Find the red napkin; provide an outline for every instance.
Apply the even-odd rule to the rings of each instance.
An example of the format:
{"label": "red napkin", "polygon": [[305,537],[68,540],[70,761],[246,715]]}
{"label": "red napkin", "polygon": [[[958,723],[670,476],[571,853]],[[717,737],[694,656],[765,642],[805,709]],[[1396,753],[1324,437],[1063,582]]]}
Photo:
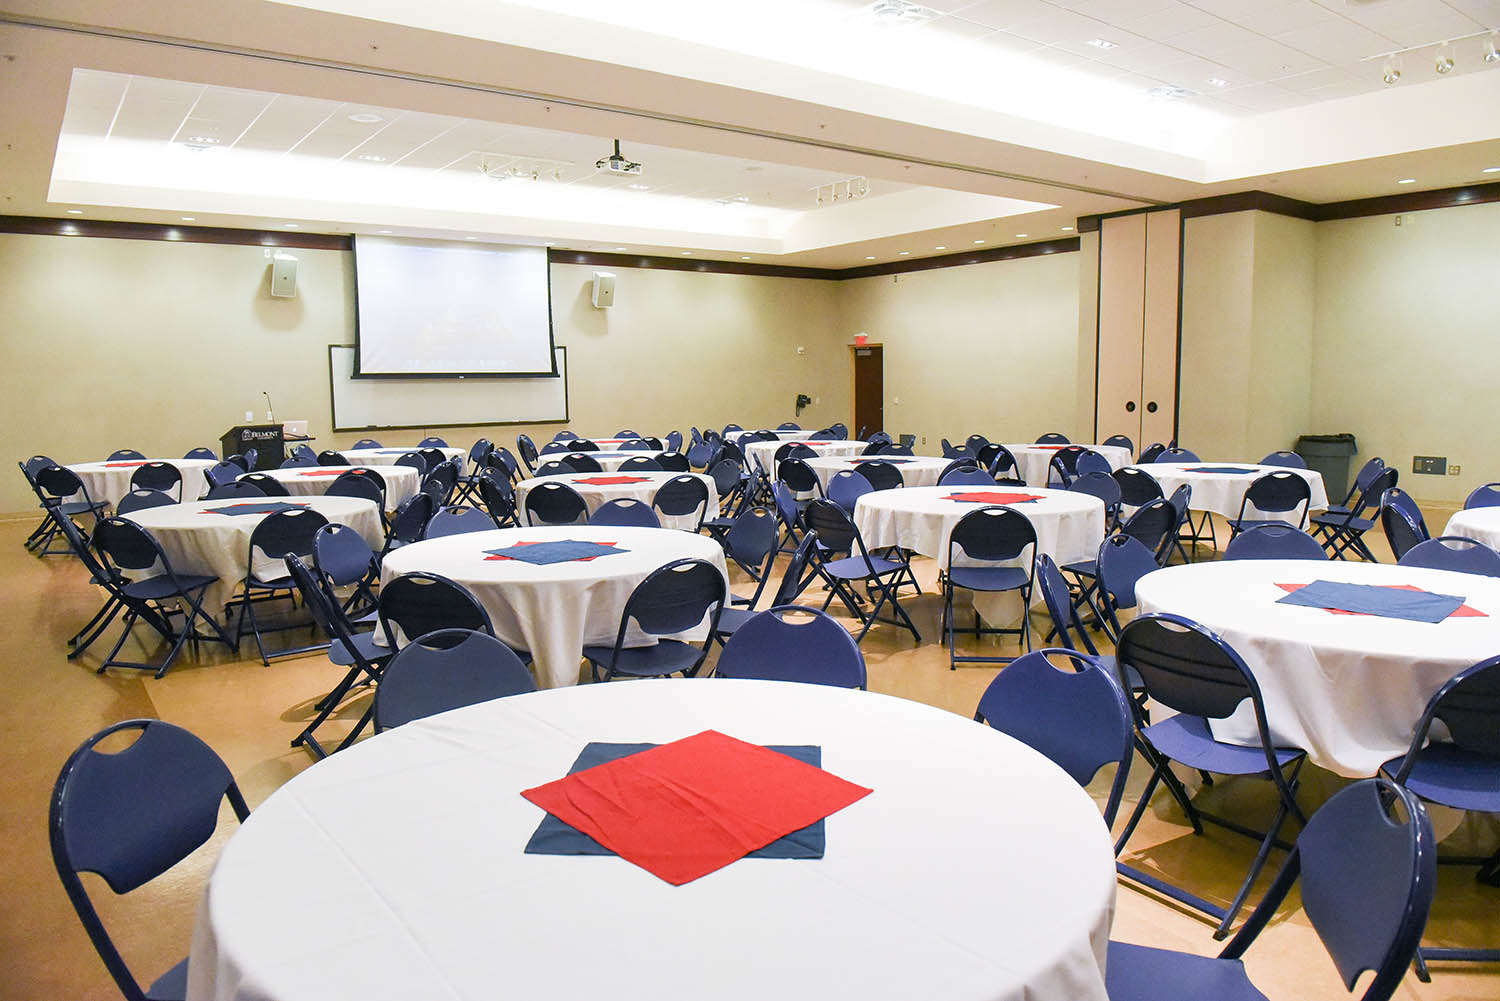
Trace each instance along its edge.
{"label": "red napkin", "polygon": [[711,730],[613,761],[522,792],[524,797],[628,860],[672,884],[681,885],[719,869],[868,795],[873,791],[769,749]]}
{"label": "red napkin", "polygon": [[978,490],[961,492],[948,495],[943,499],[972,503],[995,504],[1016,504],[1029,502],[1042,499],[1041,495],[1022,493]]}
{"label": "red napkin", "polygon": [[[1447,617],[1487,617],[1487,614],[1464,603]],[[1295,592],[1306,586],[1306,583],[1276,583],[1278,587],[1289,593]],[[1411,585],[1375,585],[1379,586],[1412,591],[1421,591],[1421,588]],[[1350,611],[1342,609],[1324,609],[1332,614],[1345,615],[1363,615],[1364,613]]]}
{"label": "red napkin", "polygon": [[107,468],[117,468],[138,467],[146,465],[151,460],[138,460],[134,461],[118,461],[105,463]]}
{"label": "red napkin", "polygon": [[614,485],[649,482],[649,477],[645,477],[625,475],[617,475],[613,476],[597,476],[589,478],[582,478],[571,481],[576,484],[601,485]]}
{"label": "red napkin", "polygon": [[1055,450],[1060,450],[1071,446],[1067,445],[1059,444],[1036,444],[1029,447],[1040,449]]}
{"label": "red napkin", "polygon": [[298,475],[306,477],[336,477],[341,475],[348,470],[349,467],[338,467],[336,468],[311,470],[299,472]]}

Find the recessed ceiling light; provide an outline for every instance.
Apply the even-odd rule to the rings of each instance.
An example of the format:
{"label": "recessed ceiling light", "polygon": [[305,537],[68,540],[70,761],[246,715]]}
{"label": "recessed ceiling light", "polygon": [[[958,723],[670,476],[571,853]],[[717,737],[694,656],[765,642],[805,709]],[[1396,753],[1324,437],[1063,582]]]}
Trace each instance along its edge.
{"label": "recessed ceiling light", "polygon": [[68,214],[74,214],[76,215],[83,214],[83,209],[67,209]]}
{"label": "recessed ceiling light", "polygon": [[906,0],[877,0],[865,9],[865,13],[878,24],[891,27],[920,24],[941,16],[940,12]]}
{"label": "recessed ceiling light", "polygon": [[1072,232],[1075,228],[1071,226],[1064,226],[1060,228],[1062,232]]}
{"label": "recessed ceiling light", "polygon": [[547,247],[550,247],[555,246],[555,242],[545,242],[543,245]]}
{"label": "recessed ceiling light", "polygon": [[945,245],[938,245],[934,249],[939,251],[948,249]]}
{"label": "recessed ceiling light", "polygon": [[188,143],[203,145],[218,145],[221,141],[218,137],[210,136],[194,135],[187,138]]}
{"label": "recessed ceiling light", "polygon": [[973,241],[975,245],[982,245],[987,241],[980,239]]}
{"label": "recessed ceiling light", "polygon": [[743,256],[742,255],[741,260],[749,260],[752,259],[748,256]]}
{"label": "recessed ceiling light", "polygon": [[899,256],[904,256],[909,255],[909,251],[904,250],[899,252]]}
{"label": "recessed ceiling light", "polygon": [[683,256],[691,256],[691,252],[689,251],[682,251],[681,254]]}
{"label": "recessed ceiling light", "polygon": [[379,235],[388,235],[393,231],[386,229],[382,229],[377,231]]}
{"label": "recessed ceiling light", "polygon": [[1088,45],[1104,50],[1110,50],[1118,47],[1118,43],[1113,42],[1102,38],[1095,38],[1087,41]]}
{"label": "recessed ceiling light", "polygon": [[386,158],[384,156],[376,154],[359,154],[357,159],[370,162],[384,162]]}
{"label": "recessed ceiling light", "polygon": [[1229,82],[1223,78],[1215,77],[1210,77],[1206,82],[1211,86],[1218,88],[1222,88],[1227,87]]}
{"label": "recessed ceiling light", "polygon": [[875,256],[867,256],[866,255],[865,260],[876,260]]}
{"label": "recessed ceiling light", "polygon": [[1481,173],[1489,174],[1494,173],[1500,173],[1500,166],[1492,166],[1481,169]]}
{"label": "recessed ceiling light", "polygon": [[351,114],[347,117],[351,121],[362,124],[371,124],[383,121],[382,116],[375,114],[366,112]]}
{"label": "recessed ceiling light", "polygon": [[615,252],[626,252],[628,248],[624,247],[614,247]]}
{"label": "recessed ceiling light", "polygon": [[476,236],[471,235],[464,238],[467,240],[471,241],[478,240]]}
{"label": "recessed ceiling light", "polygon": [[1415,183],[1416,179],[1414,178],[1402,178],[1397,181],[1398,184],[1410,184]]}
{"label": "recessed ceiling light", "polygon": [[186,222],[192,222],[196,221],[195,217],[189,216],[180,217],[181,221]]}
{"label": "recessed ceiling light", "polygon": [[283,228],[298,228],[298,223],[288,223],[283,224]]}
{"label": "recessed ceiling light", "polygon": [[1026,238],[1030,235],[1026,233],[1015,233],[1016,238]]}
{"label": "recessed ceiling light", "polygon": [[631,190],[643,191],[650,190],[650,185],[635,183],[627,184],[627,188]]}
{"label": "recessed ceiling light", "polygon": [[1151,99],[1157,101],[1173,101],[1182,99],[1187,97],[1194,96],[1193,92],[1184,88],[1168,85],[1162,85],[1147,90],[1147,96]]}

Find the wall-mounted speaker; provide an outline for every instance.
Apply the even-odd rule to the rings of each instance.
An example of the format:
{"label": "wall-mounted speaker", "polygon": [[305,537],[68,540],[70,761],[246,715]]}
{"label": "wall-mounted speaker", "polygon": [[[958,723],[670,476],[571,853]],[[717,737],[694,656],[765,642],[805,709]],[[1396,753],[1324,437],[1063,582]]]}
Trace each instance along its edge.
{"label": "wall-mounted speaker", "polygon": [[297,258],[290,255],[278,253],[273,257],[271,271],[270,294],[275,297],[294,297],[296,293]]}
{"label": "wall-mounted speaker", "polygon": [[597,308],[608,308],[613,305],[615,296],[616,277],[613,273],[603,272],[595,272],[592,284],[592,305]]}

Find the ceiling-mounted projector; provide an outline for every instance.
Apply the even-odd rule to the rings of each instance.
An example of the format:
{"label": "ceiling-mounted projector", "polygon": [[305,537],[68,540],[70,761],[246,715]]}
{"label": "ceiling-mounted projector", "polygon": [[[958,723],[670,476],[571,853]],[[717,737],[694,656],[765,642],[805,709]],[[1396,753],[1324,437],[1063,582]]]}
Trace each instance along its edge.
{"label": "ceiling-mounted projector", "polygon": [[640,175],[643,170],[642,164],[628,160],[620,153],[620,142],[617,138],[614,142],[614,151],[612,155],[601,159],[596,162],[596,168],[616,173]]}

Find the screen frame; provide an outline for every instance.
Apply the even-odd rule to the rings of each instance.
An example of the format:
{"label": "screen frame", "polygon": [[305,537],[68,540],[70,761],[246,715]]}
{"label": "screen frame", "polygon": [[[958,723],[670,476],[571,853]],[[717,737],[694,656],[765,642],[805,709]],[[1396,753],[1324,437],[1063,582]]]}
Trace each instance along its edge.
{"label": "screen frame", "polygon": [[[551,249],[543,247],[546,275],[548,342],[548,358],[552,361],[549,369],[521,372],[432,372],[368,373],[361,370],[361,337],[358,280],[358,248],[360,234],[351,234],[351,280],[354,296],[354,358],[351,379],[388,380],[413,379],[502,379],[550,377],[558,377],[552,293]],[[384,238],[391,242],[401,242],[409,244],[448,245],[460,249],[473,250],[489,247],[519,248],[532,249],[528,244],[460,243],[455,241],[396,238]]]}

